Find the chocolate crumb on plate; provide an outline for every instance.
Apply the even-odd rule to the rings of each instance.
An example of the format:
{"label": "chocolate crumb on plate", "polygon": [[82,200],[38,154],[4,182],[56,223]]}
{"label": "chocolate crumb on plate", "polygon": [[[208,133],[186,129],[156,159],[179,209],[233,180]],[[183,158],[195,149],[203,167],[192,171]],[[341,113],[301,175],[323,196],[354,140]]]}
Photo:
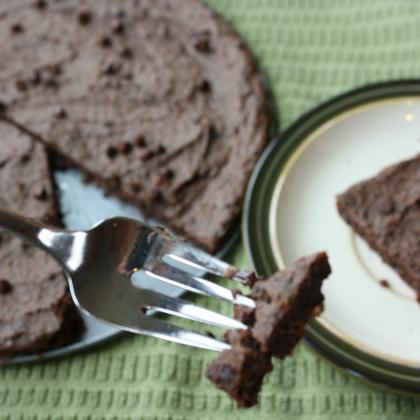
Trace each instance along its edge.
{"label": "chocolate crumb on plate", "polygon": [[386,288],[390,288],[390,284],[388,280],[384,279],[380,279],[379,283],[382,287]]}

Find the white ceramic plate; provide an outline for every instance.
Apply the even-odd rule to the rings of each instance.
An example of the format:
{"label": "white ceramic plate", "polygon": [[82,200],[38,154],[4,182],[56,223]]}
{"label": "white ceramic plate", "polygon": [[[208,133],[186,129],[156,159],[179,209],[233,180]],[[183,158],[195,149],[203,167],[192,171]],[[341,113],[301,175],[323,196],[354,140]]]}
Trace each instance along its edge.
{"label": "white ceramic plate", "polygon": [[[416,298],[416,293],[355,234],[339,215],[335,204],[336,196],[355,183],[373,176],[386,167],[420,153],[420,81],[403,81],[370,86],[337,97],[304,115],[264,154],[254,174],[247,194],[244,224],[244,234],[248,251],[257,271],[264,274],[289,264],[304,255],[323,250],[328,252],[333,272],[323,288],[326,299],[325,310],[321,317],[308,328],[307,340],[320,354],[356,375],[395,389],[420,392],[420,305]],[[389,287],[381,285],[385,279]]]}
{"label": "white ceramic plate", "polygon": [[[406,365],[420,367],[420,307],[413,290],[356,235],[338,214],[335,204],[336,195],[358,182],[374,175],[386,166],[411,157],[420,152],[420,99],[399,98],[375,102],[341,114],[323,125],[310,135],[291,156],[275,190],[270,210],[270,239],[278,265],[290,264],[301,256],[321,249],[328,252],[333,273],[325,285],[326,307],[320,321],[325,327],[344,340],[373,355]],[[389,288],[383,287],[379,282],[385,278],[390,284]]]}

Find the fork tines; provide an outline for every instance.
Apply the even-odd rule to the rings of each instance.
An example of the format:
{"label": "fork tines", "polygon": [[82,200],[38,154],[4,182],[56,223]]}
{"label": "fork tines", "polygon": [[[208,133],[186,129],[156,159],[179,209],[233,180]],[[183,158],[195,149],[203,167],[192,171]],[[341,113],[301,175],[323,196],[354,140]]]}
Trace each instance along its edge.
{"label": "fork tines", "polygon": [[[157,234],[158,246],[154,247],[154,252],[141,269],[146,277],[178,287],[187,291],[226,301],[236,305],[242,305],[252,308],[256,307],[254,301],[240,293],[235,292],[212,281],[200,277],[208,273],[223,277],[229,277],[244,284],[250,273],[240,271],[228,264],[192,246],[181,243],[175,239],[168,236]],[[151,330],[148,334],[158,337],[202,348],[218,351],[231,347],[228,344],[189,330],[147,316],[153,311],[161,312],[219,327],[230,329],[247,329],[246,325],[232,318],[193,304],[183,299],[170,297],[158,292],[142,288],[138,290],[136,300],[147,312],[144,321]]]}

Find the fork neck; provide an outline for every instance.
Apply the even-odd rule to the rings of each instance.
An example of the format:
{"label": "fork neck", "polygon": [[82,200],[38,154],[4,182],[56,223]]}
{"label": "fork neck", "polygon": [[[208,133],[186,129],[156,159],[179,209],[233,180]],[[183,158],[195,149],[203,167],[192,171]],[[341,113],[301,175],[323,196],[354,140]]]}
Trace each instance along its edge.
{"label": "fork neck", "polygon": [[84,247],[86,232],[70,232],[54,227],[46,225],[38,220],[22,216],[4,209],[0,209],[0,226],[11,233],[30,243],[46,252],[56,259],[65,270],[70,273],[78,268],[81,263],[80,252]]}

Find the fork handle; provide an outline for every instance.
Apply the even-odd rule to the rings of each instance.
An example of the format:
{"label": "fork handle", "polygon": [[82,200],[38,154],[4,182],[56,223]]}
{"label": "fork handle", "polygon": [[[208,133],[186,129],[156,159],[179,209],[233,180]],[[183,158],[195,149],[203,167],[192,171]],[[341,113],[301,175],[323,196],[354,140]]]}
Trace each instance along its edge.
{"label": "fork handle", "polygon": [[56,259],[64,268],[68,268],[65,263],[68,251],[71,247],[71,243],[73,240],[73,234],[62,229],[47,225],[35,219],[22,216],[10,211],[0,208],[0,226],[11,233],[45,251]]}

